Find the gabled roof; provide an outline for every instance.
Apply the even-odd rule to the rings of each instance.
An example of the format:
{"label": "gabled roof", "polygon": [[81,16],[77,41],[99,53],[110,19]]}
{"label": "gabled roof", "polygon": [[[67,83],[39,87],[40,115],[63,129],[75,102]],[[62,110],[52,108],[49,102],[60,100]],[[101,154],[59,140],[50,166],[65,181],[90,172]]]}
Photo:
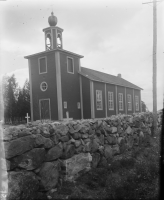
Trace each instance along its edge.
{"label": "gabled roof", "polygon": [[78,73],[80,74],[91,80],[101,82],[113,84],[120,86],[128,87],[131,88],[140,90],[144,90],[143,89],[129,82],[122,78],[112,75],[101,72],[94,70],[82,67],[81,68],[81,72]]}

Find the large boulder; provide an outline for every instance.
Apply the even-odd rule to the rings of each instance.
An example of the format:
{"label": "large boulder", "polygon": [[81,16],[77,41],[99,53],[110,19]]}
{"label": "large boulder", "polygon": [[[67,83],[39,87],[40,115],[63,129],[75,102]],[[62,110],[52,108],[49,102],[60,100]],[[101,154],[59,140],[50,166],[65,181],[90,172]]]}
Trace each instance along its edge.
{"label": "large boulder", "polygon": [[39,147],[50,148],[53,146],[53,142],[50,138],[46,138],[44,137],[40,134],[36,134],[35,136],[34,134],[35,140],[35,147]]}
{"label": "large boulder", "polygon": [[33,135],[29,135],[31,136],[27,136],[16,139],[9,142],[4,142],[5,152],[6,159],[7,158],[11,158],[15,156],[20,155],[27,151],[32,149],[35,145],[35,139]]}
{"label": "large boulder", "polygon": [[10,200],[34,200],[36,199],[36,195],[39,188],[39,183],[35,174],[35,173],[27,171],[23,171],[17,172],[11,171],[13,172],[9,172],[8,181],[8,192],[7,199]]}
{"label": "large boulder", "polygon": [[55,188],[58,182],[59,175],[58,166],[56,164],[49,162],[45,162],[41,167],[40,171],[39,172],[40,180],[42,187],[43,190],[47,191],[53,188]]}
{"label": "large boulder", "polygon": [[75,155],[72,157],[66,160],[65,159],[63,163],[64,165],[67,173],[66,177],[66,180],[72,180],[78,177],[78,173],[83,170],[89,170],[91,167],[92,155],[91,157],[90,153],[81,153],[77,155]]}
{"label": "large boulder", "polygon": [[61,156],[63,152],[63,147],[62,149],[60,145],[57,145],[52,148],[50,149],[49,150],[46,155],[46,159],[44,160],[49,161],[51,161],[55,160],[60,157],[61,157]]}
{"label": "large boulder", "polygon": [[11,164],[11,168],[13,164],[14,165],[15,165],[16,168],[18,166],[27,170],[32,170],[38,168],[42,163],[45,159],[45,149],[43,148],[35,148],[23,154],[12,159]]}

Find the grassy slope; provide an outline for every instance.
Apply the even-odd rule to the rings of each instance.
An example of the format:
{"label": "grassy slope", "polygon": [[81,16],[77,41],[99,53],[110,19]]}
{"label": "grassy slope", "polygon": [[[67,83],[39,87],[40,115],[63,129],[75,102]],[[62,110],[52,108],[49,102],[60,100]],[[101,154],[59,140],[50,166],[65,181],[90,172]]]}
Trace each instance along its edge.
{"label": "grassy slope", "polygon": [[141,146],[128,151],[123,155],[116,156],[112,163],[105,168],[97,168],[90,171],[85,174],[81,175],[74,183],[67,182],[63,183],[61,187],[59,187],[57,192],[51,194],[52,199],[145,199],[158,199],[159,195],[159,175],[160,147],[159,136],[156,136],[156,138],[151,138],[150,143],[145,143]]}

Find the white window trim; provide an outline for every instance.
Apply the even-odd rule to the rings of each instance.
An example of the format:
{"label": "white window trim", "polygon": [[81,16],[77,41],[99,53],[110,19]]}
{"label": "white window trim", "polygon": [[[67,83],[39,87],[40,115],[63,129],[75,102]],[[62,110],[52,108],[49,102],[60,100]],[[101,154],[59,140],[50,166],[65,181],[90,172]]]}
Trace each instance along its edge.
{"label": "white window trim", "polygon": [[[67,73],[74,74],[74,58],[67,56]],[[68,69],[68,58],[71,59],[72,59],[73,67],[73,72],[69,72]]]}
{"label": "white window trim", "polygon": [[[118,99],[119,107],[119,111],[123,111],[124,109],[123,98],[123,93],[118,93]],[[121,95],[122,97],[122,101],[119,100],[119,95]],[[122,108],[120,108],[120,101],[122,104]]]}
{"label": "white window trim", "polygon": [[49,107],[50,119],[51,121],[51,111],[50,98],[46,98],[48,99],[39,99],[39,108],[40,116],[40,120],[42,120],[41,117],[41,101],[46,100],[50,101],[49,102]]}
{"label": "white window trim", "polygon": [[[102,94],[102,90],[96,90],[96,109],[99,110],[103,110],[103,105]],[[97,92],[100,92],[101,94],[101,108],[97,108]]]}
{"label": "white window trim", "polygon": [[[40,87],[41,91],[45,92],[48,88],[48,86],[47,82],[43,82],[40,84]],[[47,86],[46,90],[43,90],[42,88],[42,84],[44,84],[45,83]]]}
{"label": "white window trim", "polygon": [[[135,109],[136,111],[139,111],[139,96],[135,95]],[[137,97],[137,98],[136,97]],[[136,99],[137,99],[137,100]]]}
{"label": "white window trim", "polygon": [[[114,110],[114,97],[113,92],[108,91],[108,109],[110,110]],[[112,102],[113,108],[110,108],[109,105],[109,101]],[[109,99],[109,94],[112,94],[112,100]]]}
{"label": "white window trim", "polygon": [[[128,111],[132,111],[132,97],[131,99],[132,95],[128,94],[127,97],[128,109]],[[130,96],[130,100],[129,102],[129,98]],[[129,105],[130,103],[130,107],[129,109]]]}
{"label": "white window trim", "polygon": [[[39,74],[40,74],[44,74],[47,73],[47,57],[45,56],[43,57],[38,58],[38,62],[39,70]],[[46,68],[46,72],[43,72],[41,73],[40,70],[40,59],[42,59],[45,58]]]}

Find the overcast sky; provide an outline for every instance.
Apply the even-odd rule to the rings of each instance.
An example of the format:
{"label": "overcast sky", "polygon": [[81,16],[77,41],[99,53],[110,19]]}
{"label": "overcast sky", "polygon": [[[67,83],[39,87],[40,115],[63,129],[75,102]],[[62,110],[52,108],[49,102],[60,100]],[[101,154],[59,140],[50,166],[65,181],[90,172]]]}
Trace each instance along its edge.
{"label": "overcast sky", "polygon": [[[14,73],[21,87],[28,76],[28,62],[23,56],[45,51],[43,29],[49,26],[48,19],[52,10],[58,19],[57,26],[64,29],[63,36],[63,49],[85,56],[81,61],[81,66],[108,73],[114,75],[121,73],[123,78],[142,88],[142,98],[151,112],[153,103],[152,96],[152,70],[153,24],[153,4],[141,4],[144,2],[151,2],[148,0],[43,0],[9,0],[5,1],[0,1],[0,57],[1,75],[6,74],[10,75]],[[164,8],[164,2],[157,3],[157,23],[158,27],[157,59],[157,108],[161,110],[163,99],[164,55],[164,50],[163,46],[162,33],[164,34],[164,26],[162,25],[164,18],[162,11]]]}

